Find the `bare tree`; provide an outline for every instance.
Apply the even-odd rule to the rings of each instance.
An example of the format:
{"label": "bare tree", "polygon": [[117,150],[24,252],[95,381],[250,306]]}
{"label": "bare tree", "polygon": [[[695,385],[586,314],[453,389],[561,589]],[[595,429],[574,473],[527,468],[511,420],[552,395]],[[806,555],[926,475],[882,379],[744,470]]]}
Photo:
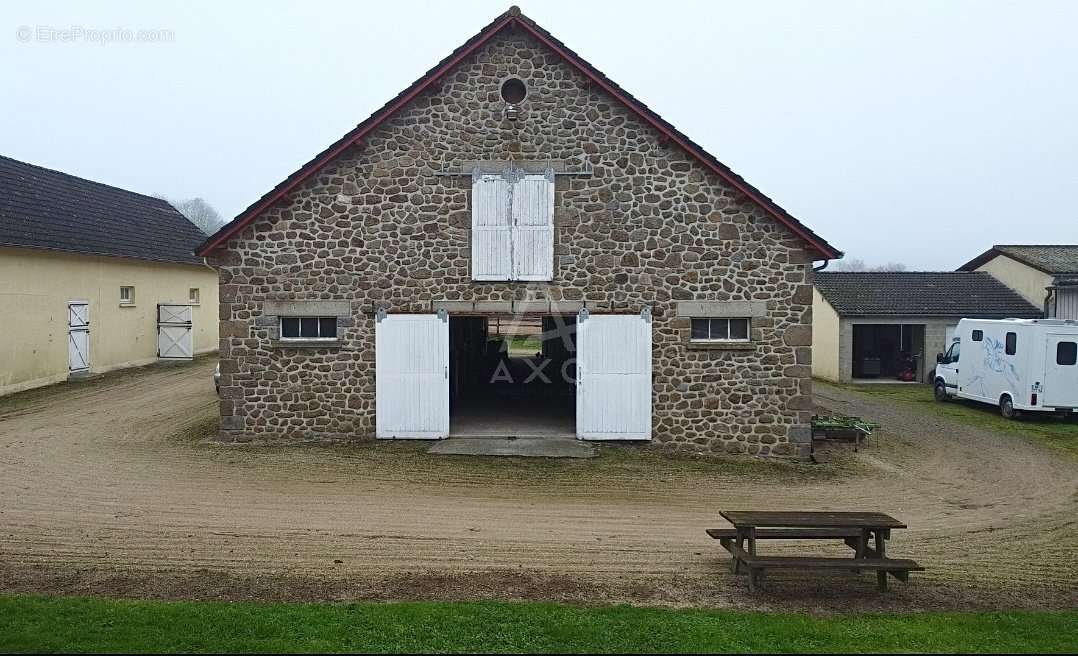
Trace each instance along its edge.
{"label": "bare tree", "polygon": [[906,267],[903,263],[895,262],[889,262],[885,264],[877,266],[868,266],[863,259],[857,258],[845,258],[834,263],[832,267],[832,271],[845,272],[898,272],[905,271]]}
{"label": "bare tree", "polygon": [[226,222],[221,216],[218,211],[205,200],[199,197],[179,201],[170,199],[162,195],[156,196],[166,200],[205,234],[211,235],[218,231]]}

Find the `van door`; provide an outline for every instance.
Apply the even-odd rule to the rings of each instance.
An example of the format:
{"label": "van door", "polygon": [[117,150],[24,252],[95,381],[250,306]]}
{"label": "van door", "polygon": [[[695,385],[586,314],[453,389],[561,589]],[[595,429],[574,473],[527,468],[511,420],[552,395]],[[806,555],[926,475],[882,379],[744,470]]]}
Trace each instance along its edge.
{"label": "van door", "polygon": [[951,343],[949,348],[944,354],[942,361],[938,362],[935,369],[936,379],[942,379],[945,388],[946,394],[953,394],[957,392],[959,387],[959,377],[960,342],[956,341]]}
{"label": "van door", "polygon": [[1045,362],[1045,372],[1042,397],[1042,406],[1070,408],[1078,407],[1078,335],[1048,334],[1046,339],[1047,347]]}

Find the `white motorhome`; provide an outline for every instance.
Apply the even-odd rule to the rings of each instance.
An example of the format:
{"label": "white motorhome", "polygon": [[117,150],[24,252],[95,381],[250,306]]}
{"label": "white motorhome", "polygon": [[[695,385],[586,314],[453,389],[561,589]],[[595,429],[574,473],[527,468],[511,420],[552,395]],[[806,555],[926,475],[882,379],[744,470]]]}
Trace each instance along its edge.
{"label": "white motorhome", "polygon": [[1015,319],[993,320],[961,319],[957,326],[954,339],[946,353],[937,354],[934,391],[937,400],[944,401],[953,396],[997,405],[1004,417],[1013,418],[1018,411],[1054,412],[1065,416],[1078,408],[1078,321],[1047,319]]}

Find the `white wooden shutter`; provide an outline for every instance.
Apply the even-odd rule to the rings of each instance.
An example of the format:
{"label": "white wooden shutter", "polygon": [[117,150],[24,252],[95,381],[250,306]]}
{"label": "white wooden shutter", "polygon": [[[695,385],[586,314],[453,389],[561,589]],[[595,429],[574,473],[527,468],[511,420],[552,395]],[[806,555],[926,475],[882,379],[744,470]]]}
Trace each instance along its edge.
{"label": "white wooden shutter", "polygon": [[449,436],[449,328],[448,317],[442,318],[437,315],[386,315],[376,322],[376,437],[383,439],[440,439]]}
{"label": "white wooden shutter", "polygon": [[511,220],[509,204],[509,183],[503,176],[484,174],[473,177],[472,204],[472,276],[474,280],[496,281],[509,280],[512,274],[512,247]]}
{"label": "white wooden shutter", "polygon": [[651,440],[652,338],[650,317],[638,315],[592,315],[581,317],[577,323],[577,437],[586,440]]}
{"label": "white wooden shutter", "polygon": [[535,174],[526,174],[512,186],[512,227],[513,279],[529,281],[552,281],[554,251],[554,186],[553,175]]}

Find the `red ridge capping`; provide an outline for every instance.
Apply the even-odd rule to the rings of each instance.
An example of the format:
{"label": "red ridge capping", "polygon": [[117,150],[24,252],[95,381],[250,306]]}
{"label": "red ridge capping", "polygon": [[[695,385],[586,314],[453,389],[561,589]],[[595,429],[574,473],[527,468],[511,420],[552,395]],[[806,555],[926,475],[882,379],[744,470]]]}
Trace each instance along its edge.
{"label": "red ridge capping", "polygon": [[598,85],[660,132],[661,139],[675,143],[765,210],[807,242],[827,260],[841,257],[841,253],[774,203],[716,159],[607,78],[520,12],[514,5],[463,46],[405,91],[327,149],[296,171],[269,193],[204,242],[195,252],[199,255],[205,255],[231,238],[252,220],[325,165],[357,142],[425,90],[431,87],[446,72],[477,50],[505,27],[518,25],[577,69],[591,82]]}

